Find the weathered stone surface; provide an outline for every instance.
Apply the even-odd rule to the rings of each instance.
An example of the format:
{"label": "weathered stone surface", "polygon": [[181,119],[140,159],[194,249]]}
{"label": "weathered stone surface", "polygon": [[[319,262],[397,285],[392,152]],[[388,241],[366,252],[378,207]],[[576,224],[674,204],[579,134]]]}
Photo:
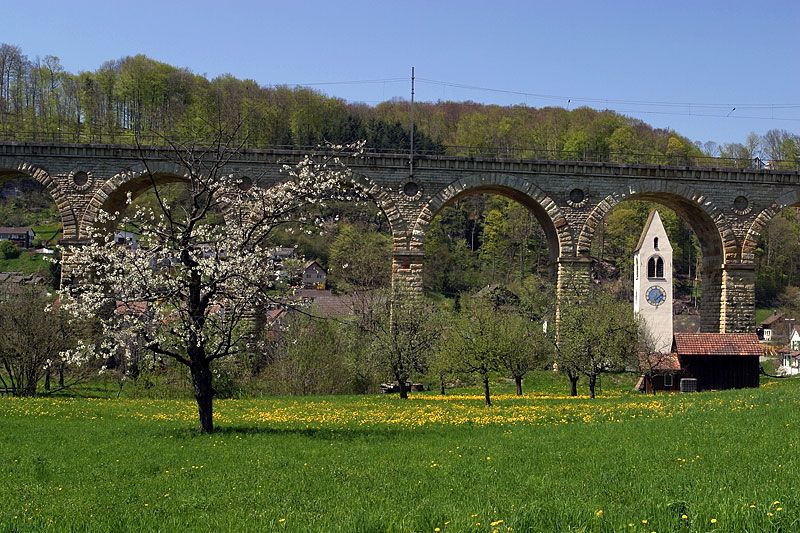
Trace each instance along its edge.
{"label": "weathered stone surface", "polygon": [[[387,216],[394,236],[393,276],[415,291],[422,291],[422,247],[429,222],[442,207],[465,193],[486,192],[506,195],[529,207],[544,228],[553,258],[558,260],[559,298],[568,297],[571,291],[580,291],[589,284],[588,260],[593,238],[609,211],[620,202],[629,199],[653,200],[678,212],[699,236],[703,254],[702,328],[707,331],[743,331],[753,329],[754,275],[752,268],[757,241],[766,224],[784,207],[800,204],[800,173],[783,171],[676,167],[654,165],[507,160],[421,155],[414,160],[414,177],[409,176],[408,155],[367,154],[364,158],[345,159],[359,181]],[[137,193],[145,189],[149,180],[143,159],[157,179],[167,181],[182,180],[182,170],[171,162],[162,149],[104,145],[58,145],[0,142],[0,177],[26,175],[40,182],[53,197],[64,224],[64,248],[79,244],[100,210],[121,206],[127,190]],[[288,150],[245,150],[232,159],[225,170],[239,177],[265,176],[268,181],[281,179],[280,166],[298,161],[305,154]],[[413,197],[404,193],[404,185],[411,180],[419,187]],[[84,184],[74,182],[72,177],[81,170],[91,178]],[[569,193],[580,188],[584,198],[571,202]],[[64,280],[69,278],[68,258],[64,266]]]}

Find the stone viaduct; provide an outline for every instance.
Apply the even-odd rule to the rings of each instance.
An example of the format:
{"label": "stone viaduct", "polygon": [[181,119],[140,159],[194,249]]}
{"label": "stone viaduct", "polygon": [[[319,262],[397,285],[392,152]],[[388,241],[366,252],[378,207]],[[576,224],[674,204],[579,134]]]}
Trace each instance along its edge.
{"label": "stone viaduct", "polygon": [[[428,223],[445,204],[470,193],[504,194],[528,207],[538,220],[548,238],[551,256],[557,266],[559,297],[587,288],[590,282],[590,250],[593,238],[608,212],[619,202],[630,199],[650,200],[675,210],[691,227],[700,241],[703,258],[702,329],[711,332],[751,331],[754,325],[754,253],[759,235],[770,220],[783,208],[800,204],[800,172],[690,167],[416,155],[411,176],[408,154],[369,154],[346,161],[378,206],[386,213],[394,237],[393,276],[420,290],[422,285],[423,243]],[[100,209],[114,210],[123,204],[126,192],[138,193],[148,188],[150,180],[142,161],[146,159],[156,181],[179,181],[184,171],[172,164],[162,149],[125,146],[0,142],[0,180],[24,176],[37,180],[48,190],[58,207],[63,224],[64,276],[69,279],[69,251],[83,242]],[[279,166],[299,160],[305,153],[287,150],[245,150],[236,155],[225,168],[241,178],[265,177],[267,181],[279,179]]]}

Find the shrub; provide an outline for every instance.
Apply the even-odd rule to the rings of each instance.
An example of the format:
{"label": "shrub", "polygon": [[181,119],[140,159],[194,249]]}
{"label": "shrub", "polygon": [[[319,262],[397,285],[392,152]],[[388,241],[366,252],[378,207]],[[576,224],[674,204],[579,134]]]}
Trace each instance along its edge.
{"label": "shrub", "polygon": [[11,241],[7,240],[0,240],[0,253],[4,259],[15,259],[19,257],[22,251]]}

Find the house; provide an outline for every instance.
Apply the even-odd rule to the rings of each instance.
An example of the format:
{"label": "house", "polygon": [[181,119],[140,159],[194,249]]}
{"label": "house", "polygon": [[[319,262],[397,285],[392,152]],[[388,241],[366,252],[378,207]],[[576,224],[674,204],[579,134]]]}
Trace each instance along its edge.
{"label": "house", "polygon": [[321,290],[325,290],[327,272],[316,260],[312,260],[305,263],[303,267],[302,278],[302,283],[303,287],[309,289],[313,288]]}
{"label": "house", "polygon": [[755,333],[675,333],[673,344],[673,351],[677,356],[680,366],[686,377],[697,379],[697,390],[714,390],[751,387],[758,387],[760,370],[759,359],[764,350]]}
{"label": "house", "polygon": [[796,325],[792,327],[791,333],[789,337],[789,341],[788,346],[790,350],[795,351],[800,351],[800,326]]}
{"label": "house", "polygon": [[8,240],[12,242],[17,246],[21,248],[28,248],[32,247],[35,234],[30,227],[0,227],[0,240]]}
{"label": "house", "polygon": [[120,231],[114,234],[114,242],[118,245],[127,247],[130,250],[136,250],[138,247],[138,236],[134,233],[126,231]]}
{"label": "house", "polygon": [[757,333],[760,340],[764,342],[778,342],[787,339],[790,333],[789,329],[795,320],[788,318],[782,313],[776,313],[763,320],[757,329]]}
{"label": "house", "polygon": [[794,326],[791,330],[788,345],[777,353],[778,361],[780,365],[778,369],[778,374],[789,376],[800,375],[800,327]]}

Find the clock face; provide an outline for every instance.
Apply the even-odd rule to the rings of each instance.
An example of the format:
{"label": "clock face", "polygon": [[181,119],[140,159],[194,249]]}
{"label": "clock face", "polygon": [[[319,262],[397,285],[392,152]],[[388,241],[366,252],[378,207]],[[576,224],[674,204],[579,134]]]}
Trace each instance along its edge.
{"label": "clock face", "polygon": [[666,301],[666,291],[662,288],[658,286],[652,286],[646,290],[646,298],[647,302],[656,307],[660,306],[662,304]]}

